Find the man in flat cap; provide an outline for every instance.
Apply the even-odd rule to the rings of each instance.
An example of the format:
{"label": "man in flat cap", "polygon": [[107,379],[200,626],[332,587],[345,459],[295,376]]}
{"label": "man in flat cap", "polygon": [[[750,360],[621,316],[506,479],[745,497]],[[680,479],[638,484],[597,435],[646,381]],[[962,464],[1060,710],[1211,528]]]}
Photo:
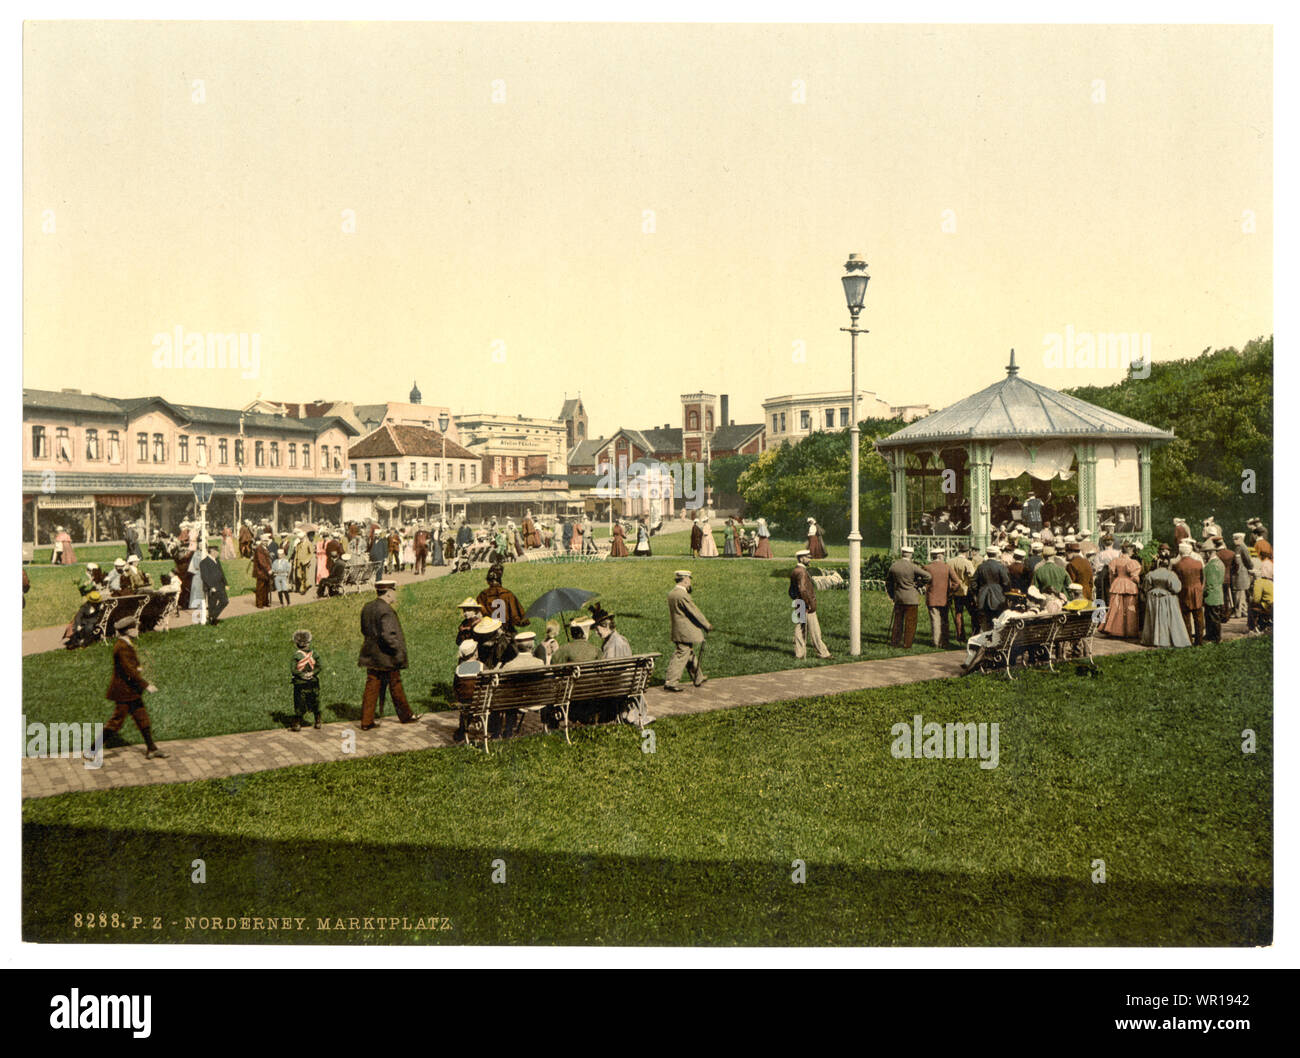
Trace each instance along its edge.
{"label": "man in flat cap", "polygon": [[381,710],[385,688],[391,697],[400,722],[404,724],[416,721],[405,696],[400,672],[408,666],[407,650],[401,625],[393,605],[396,599],[396,583],[390,580],[375,581],[376,597],[363,607],[360,619],[361,631],[364,638],[357,665],[367,670],[367,676],[363,696],[361,730],[368,730],[378,725],[375,715],[377,704]]}
{"label": "man in flat cap", "polygon": [[[134,642],[139,633],[138,623],[133,616],[118,621],[114,626],[118,636],[113,649],[112,662],[113,670],[106,697],[116,705],[113,712],[102,731],[118,734],[129,716],[133,719],[145,743],[147,759],[162,758],[168,756],[157,747],[152,737],[150,716],[143,702],[143,693],[155,693],[157,688],[142,675]],[[91,748],[84,752],[88,760],[101,760],[104,735],[100,733],[96,738]]]}
{"label": "man in flat cap", "polygon": [[674,573],[675,585],[667,596],[670,619],[670,636],[675,648],[674,654],[668,663],[665,675],[665,690],[676,692],[684,690],[678,682],[684,670],[692,675],[693,685],[699,688],[708,678],[702,674],[701,659],[706,633],[712,630],[712,626],[691,599],[692,577],[689,570],[679,570]]}
{"label": "man in flat cap", "polygon": [[796,564],[790,573],[789,597],[792,601],[794,629],[794,654],[797,659],[803,659],[806,655],[807,645],[811,645],[822,659],[832,656],[823,642],[816,610],[816,594],[813,580],[808,571],[811,560],[811,552],[807,548],[796,551]]}
{"label": "man in flat cap", "polygon": [[913,562],[914,547],[905,544],[900,550],[900,558],[889,567],[886,578],[886,590],[894,605],[891,626],[890,645],[911,648],[914,638],[918,609],[921,599],[920,591],[929,586],[931,578],[924,568]]}

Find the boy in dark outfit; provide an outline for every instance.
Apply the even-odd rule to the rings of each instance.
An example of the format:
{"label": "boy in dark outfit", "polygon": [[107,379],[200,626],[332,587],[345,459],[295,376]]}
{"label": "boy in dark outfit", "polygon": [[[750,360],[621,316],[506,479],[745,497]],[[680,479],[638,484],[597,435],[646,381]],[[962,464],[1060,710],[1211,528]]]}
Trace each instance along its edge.
{"label": "boy in dark outfit", "polygon": [[299,731],[306,713],[311,711],[314,716],[313,729],[321,729],[320,702],[320,676],[322,669],[320,661],[311,646],[312,636],[310,631],[300,630],[295,632],[293,638],[295,649],[291,665],[291,676],[293,688],[295,717],[291,726],[292,731]]}

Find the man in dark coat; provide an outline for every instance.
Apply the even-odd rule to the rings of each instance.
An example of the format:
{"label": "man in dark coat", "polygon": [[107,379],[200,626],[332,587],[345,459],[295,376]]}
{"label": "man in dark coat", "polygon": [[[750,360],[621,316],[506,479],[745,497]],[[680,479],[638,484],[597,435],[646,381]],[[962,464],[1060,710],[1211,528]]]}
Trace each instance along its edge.
{"label": "man in dark coat", "polygon": [[207,623],[214,626],[218,623],[220,613],[228,606],[227,583],[223,569],[219,561],[219,546],[208,547],[208,554],[200,561],[199,572],[203,588],[206,595],[208,612]]}
{"label": "man in dark coat", "polygon": [[699,523],[698,519],[693,519],[692,524],[690,541],[690,545],[692,557],[699,558],[701,549],[703,542],[703,530]]}
{"label": "man in dark coat", "polygon": [[238,541],[239,553],[242,558],[251,558],[253,550],[253,534],[249,526],[246,523],[239,528]]}
{"label": "man in dark coat", "polygon": [[389,580],[377,580],[375,586],[377,597],[363,607],[360,620],[363,643],[357,665],[367,670],[367,677],[363,694],[361,730],[369,730],[379,725],[375,717],[377,704],[381,709],[385,687],[391,697],[400,722],[404,724],[416,721],[405,696],[400,673],[408,664],[406,644],[400,622],[393,607],[396,597],[396,583]]}
{"label": "man in dark coat", "polygon": [[1196,647],[1202,645],[1204,638],[1204,562],[1193,553],[1191,540],[1187,539],[1179,543],[1180,558],[1170,567],[1179,579],[1181,586],[1178,594],[1181,613],[1189,637]]}
{"label": "man in dark coat", "polygon": [[271,558],[269,548],[270,538],[265,534],[253,552],[253,574],[255,581],[255,608],[269,608],[269,596],[271,577]]}
{"label": "man in dark coat", "polygon": [[891,646],[911,647],[915,632],[918,608],[921,600],[920,592],[929,586],[932,577],[925,569],[912,561],[914,550],[911,546],[903,546],[901,550],[901,557],[890,566],[886,579],[886,590],[894,604],[890,640]]}
{"label": "man in dark coat", "polygon": [[1010,587],[1010,579],[1008,568],[999,558],[1000,552],[996,544],[986,548],[986,558],[976,569],[971,589],[975,594],[980,623],[980,631],[992,631],[994,618],[1006,608],[1006,594]]}
{"label": "man in dark coat", "polygon": [[811,646],[823,660],[832,656],[822,640],[816,608],[816,598],[815,587],[808,569],[811,559],[808,549],[802,549],[796,553],[796,564],[791,572],[788,593],[792,602],[794,626],[794,654],[797,659],[803,659],[806,655],[807,646]]}

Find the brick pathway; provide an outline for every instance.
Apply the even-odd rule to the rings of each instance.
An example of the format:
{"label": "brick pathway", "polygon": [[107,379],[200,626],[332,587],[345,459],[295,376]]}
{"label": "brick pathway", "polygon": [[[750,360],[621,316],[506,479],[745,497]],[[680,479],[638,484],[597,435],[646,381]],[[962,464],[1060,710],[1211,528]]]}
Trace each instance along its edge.
{"label": "brick pathway", "polygon": [[[22,758],[22,794],[24,798],[123,787],[222,778],[292,766],[451,746],[459,718],[455,711],[422,713],[418,723],[402,725],[391,715],[391,709],[378,728],[363,732],[355,721],[336,722],[298,732],[276,729],[161,743],[167,758],[147,760],[140,744],[106,750],[102,768],[87,768],[83,760],[68,758]],[[653,718],[676,716],[958,676],[965,652],[948,651],[858,662],[809,666],[801,669],[709,680],[703,687],[673,694],[658,686],[647,690],[648,711]],[[1097,638],[1095,655],[1106,656],[1144,650],[1136,642]],[[1239,638],[1245,633],[1245,619],[1235,619],[1223,627],[1224,641]],[[536,714],[528,714],[524,735],[541,732]]]}

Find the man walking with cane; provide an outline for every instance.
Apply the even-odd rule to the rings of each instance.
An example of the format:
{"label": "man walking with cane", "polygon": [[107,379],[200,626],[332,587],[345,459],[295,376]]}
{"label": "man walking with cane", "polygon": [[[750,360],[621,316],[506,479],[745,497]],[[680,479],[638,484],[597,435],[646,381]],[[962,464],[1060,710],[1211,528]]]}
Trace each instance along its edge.
{"label": "man walking with cane", "polygon": [[709,678],[703,675],[700,664],[706,633],[712,630],[712,626],[690,598],[692,580],[690,571],[679,570],[675,572],[675,585],[668,595],[668,605],[670,617],[670,632],[675,651],[668,664],[665,676],[665,689],[674,692],[685,690],[678,682],[684,670],[690,673],[695,687],[701,686]]}

